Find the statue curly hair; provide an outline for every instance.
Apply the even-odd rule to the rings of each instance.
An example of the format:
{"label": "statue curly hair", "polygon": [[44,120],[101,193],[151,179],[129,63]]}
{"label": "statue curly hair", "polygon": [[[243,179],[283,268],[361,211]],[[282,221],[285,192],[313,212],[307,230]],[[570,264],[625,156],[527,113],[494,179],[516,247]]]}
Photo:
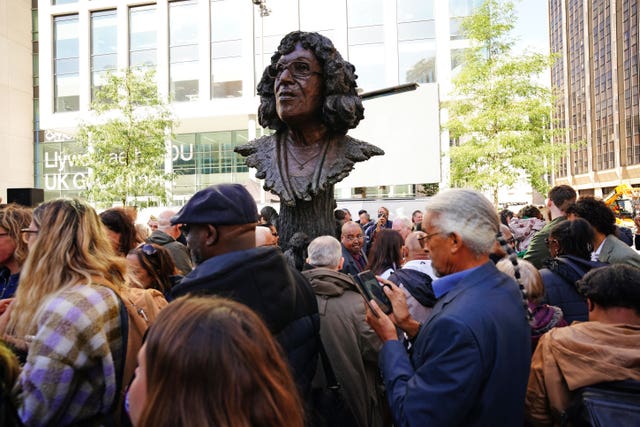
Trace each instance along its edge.
{"label": "statue curly hair", "polygon": [[356,80],[355,67],[343,58],[334,46],[331,40],[317,33],[295,31],[286,35],[282,40],[277,50],[271,58],[271,64],[265,68],[261,79],[257,87],[257,91],[261,99],[259,110],[259,122],[261,126],[278,131],[285,130],[286,124],[277,116],[274,88],[274,78],[269,75],[275,75],[275,66],[281,57],[293,51],[298,43],[305,49],[312,51],[323,67],[324,87],[324,102],[322,108],[322,121],[329,129],[339,134],[346,134],[349,129],[355,128],[364,117],[364,108],[356,89],[357,85]]}

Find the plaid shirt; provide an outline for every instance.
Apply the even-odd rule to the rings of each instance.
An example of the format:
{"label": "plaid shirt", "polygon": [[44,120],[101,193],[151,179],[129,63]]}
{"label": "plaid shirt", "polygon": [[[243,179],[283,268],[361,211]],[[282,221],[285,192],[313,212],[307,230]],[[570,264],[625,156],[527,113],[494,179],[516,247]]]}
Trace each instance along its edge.
{"label": "plaid shirt", "polygon": [[76,285],[52,296],[38,313],[37,331],[28,353],[27,360],[19,379],[20,418],[28,426],[53,425],[62,426],[76,423],[81,420],[108,412],[116,394],[116,374],[114,362],[121,363],[122,341],[119,316],[119,303],[113,291],[103,286]]}

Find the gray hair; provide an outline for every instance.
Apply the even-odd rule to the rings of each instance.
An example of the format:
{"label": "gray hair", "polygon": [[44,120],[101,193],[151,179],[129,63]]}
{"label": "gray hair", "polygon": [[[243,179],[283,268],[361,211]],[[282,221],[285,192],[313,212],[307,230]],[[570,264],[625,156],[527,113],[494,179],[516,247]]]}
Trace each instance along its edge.
{"label": "gray hair", "polygon": [[413,225],[413,223],[410,218],[402,216],[400,217],[396,217],[393,221],[394,225],[397,224],[401,226],[403,226],[408,229],[412,229]]}
{"label": "gray hair", "polygon": [[340,262],[340,259],[342,255],[341,245],[339,241],[333,236],[326,235],[315,238],[309,245],[307,249],[308,255],[308,263],[316,267],[337,268]]}
{"label": "gray hair", "polygon": [[500,221],[494,207],[485,196],[476,191],[467,189],[451,189],[439,193],[435,196],[428,200],[426,211],[435,215],[433,219],[433,225],[438,227],[440,232],[447,233],[457,233],[468,248],[477,255],[490,253],[496,241],[496,236],[500,229]]}

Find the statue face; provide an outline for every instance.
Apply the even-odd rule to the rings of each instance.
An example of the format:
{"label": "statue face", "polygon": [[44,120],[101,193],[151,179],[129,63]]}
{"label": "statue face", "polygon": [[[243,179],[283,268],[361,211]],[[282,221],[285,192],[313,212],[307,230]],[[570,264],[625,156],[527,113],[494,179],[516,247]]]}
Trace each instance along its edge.
{"label": "statue face", "polygon": [[305,49],[298,43],[293,51],[281,57],[276,66],[279,71],[274,82],[274,89],[276,100],[276,112],[282,121],[289,125],[306,121],[313,118],[319,118],[323,100],[322,85],[323,87],[322,68],[312,51]]}

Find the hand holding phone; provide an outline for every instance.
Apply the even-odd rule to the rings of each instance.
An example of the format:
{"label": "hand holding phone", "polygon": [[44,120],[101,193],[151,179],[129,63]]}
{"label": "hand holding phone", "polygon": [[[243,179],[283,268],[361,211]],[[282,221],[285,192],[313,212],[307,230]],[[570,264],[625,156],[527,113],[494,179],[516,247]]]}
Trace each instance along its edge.
{"label": "hand holding phone", "polygon": [[374,311],[368,302],[373,299],[383,312],[386,314],[392,313],[393,309],[390,301],[384,292],[383,286],[378,281],[375,276],[370,270],[366,270],[355,276],[355,281],[359,291],[365,300],[370,309],[375,316],[376,312]]}

